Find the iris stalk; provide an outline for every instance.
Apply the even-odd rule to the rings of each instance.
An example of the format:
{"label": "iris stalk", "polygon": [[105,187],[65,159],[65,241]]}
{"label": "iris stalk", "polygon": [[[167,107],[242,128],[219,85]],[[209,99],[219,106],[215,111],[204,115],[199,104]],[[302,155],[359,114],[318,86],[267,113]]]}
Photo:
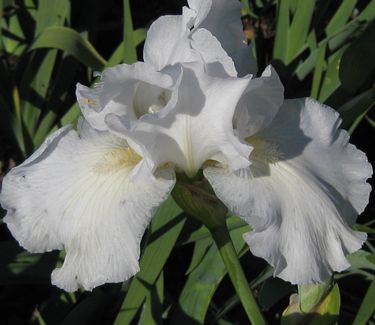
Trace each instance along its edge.
{"label": "iris stalk", "polygon": [[173,197],[178,205],[184,210],[196,219],[203,223],[209,230],[218,248],[223,261],[230,277],[232,283],[239,297],[245,311],[252,324],[257,325],[266,324],[266,323],[250,288],[232,241],[226,223],[227,208],[214,196],[204,189],[206,184],[195,184],[199,187],[182,182],[177,182],[172,192]]}
{"label": "iris stalk", "polygon": [[258,306],[254,296],[250,288],[234,247],[228,230],[226,226],[209,229],[214,240],[218,248],[229,275],[232,283],[240,299],[246,313],[252,324],[256,325],[261,324],[266,324],[262,314]]}

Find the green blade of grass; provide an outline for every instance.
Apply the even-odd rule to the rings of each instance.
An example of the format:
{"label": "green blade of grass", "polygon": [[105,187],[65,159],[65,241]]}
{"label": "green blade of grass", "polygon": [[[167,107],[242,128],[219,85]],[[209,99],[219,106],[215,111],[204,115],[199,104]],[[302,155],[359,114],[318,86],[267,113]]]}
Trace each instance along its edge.
{"label": "green blade of grass", "polygon": [[277,7],[278,7],[277,22],[275,40],[273,51],[273,58],[278,59],[285,63],[287,56],[287,51],[289,44],[289,0],[279,0]]}
{"label": "green blade of grass", "polygon": [[180,214],[181,210],[170,197],[159,209],[151,224],[151,232],[147,244],[140,261],[140,271],[132,280],[124,300],[122,304],[114,324],[119,325],[129,324],[136,314],[139,309],[142,305],[149,291],[145,284],[151,286],[155,283],[163,268],[175,244],[185,222],[185,218]]}
{"label": "green blade of grass", "polygon": [[211,238],[209,237],[208,237],[204,239],[197,241],[194,243],[194,247],[193,254],[191,259],[190,264],[186,272],[186,275],[190,274],[201,262],[211,246],[212,246],[213,242]]}
{"label": "green blade of grass", "polygon": [[155,325],[162,324],[162,310],[163,312],[162,306],[164,298],[164,276],[162,271],[157,279],[155,285],[151,287],[147,294],[138,323],[137,325]]}
{"label": "green blade of grass", "polygon": [[106,60],[100,55],[92,45],[92,44],[85,39],[77,32],[71,28],[63,27],[49,27],[43,31],[43,32],[36,40],[30,49],[48,48],[52,48],[61,50],[74,57],[80,62],[86,66],[99,71],[107,64]]}
{"label": "green blade of grass", "polygon": [[343,121],[341,127],[348,129],[358,117],[375,105],[375,89],[370,89],[358,95],[346,103],[341,107],[338,110]]}
{"label": "green blade of grass", "polygon": [[363,325],[368,324],[369,319],[372,317],[375,312],[375,303],[374,305],[375,297],[375,280],[371,282],[371,283],[364,298],[363,299],[359,310],[353,323],[353,325]]}
{"label": "green blade of grass", "polygon": [[339,7],[327,25],[325,30],[326,32],[327,37],[328,36],[334,33],[346,24],[352,14],[357,2],[357,0],[344,0]]}
{"label": "green blade of grass", "polygon": [[[124,56],[123,51],[124,53],[124,41],[122,41],[112,54],[110,58],[109,58],[106,66],[111,67],[120,63],[123,62]],[[133,31],[133,36],[134,46],[137,46],[146,39],[146,29],[142,28],[140,28]]]}
{"label": "green blade of grass", "polygon": [[339,77],[339,71],[340,61],[344,52],[346,47],[342,47],[337,51],[329,57],[326,70],[324,74],[324,77],[321,83],[321,87],[319,90],[318,101],[325,102],[341,85]]}
{"label": "green blade of grass", "polygon": [[313,13],[314,12],[315,0],[306,0],[304,1],[298,1],[298,5],[289,30],[287,54],[286,57],[286,63],[291,62],[299,52],[306,42],[306,39],[308,34]]}
{"label": "green blade of grass", "polygon": [[69,17],[70,11],[70,1],[66,0],[38,0],[38,8],[36,14],[35,21],[36,19],[36,25],[35,36],[39,35],[47,28],[51,26],[63,26],[65,21]]}
{"label": "green blade of grass", "polygon": [[321,43],[318,49],[317,57],[315,65],[315,70],[314,70],[312,87],[310,96],[313,98],[318,98],[321,82],[324,67],[325,59],[326,48],[327,44],[325,43]]}
{"label": "green blade of grass", "polygon": [[[64,74],[64,78],[56,78],[52,86],[52,91],[46,104],[46,112],[43,116],[38,125],[38,127],[34,136],[34,146],[38,148],[58,121],[58,116],[63,115],[59,112],[66,112],[70,104],[69,95],[74,87],[74,83],[77,72],[79,68],[79,63],[71,57],[67,56],[58,61],[57,70],[57,76]],[[75,124],[75,120],[69,124]]]}
{"label": "green blade of grass", "polygon": [[[198,322],[203,324],[209,305],[216,290],[227,272],[219,251],[216,245],[211,245],[207,253],[200,263],[190,274],[179,298],[179,307],[182,313],[176,312],[173,319],[176,323],[184,317],[187,317],[187,320]],[[242,240],[243,229],[237,229],[231,232],[231,237],[238,254],[246,243]]]}
{"label": "green blade of grass", "polygon": [[[36,132],[37,124],[45,103],[50,81],[56,60],[57,52],[56,50],[51,50],[43,53],[33,53],[27,68],[22,78],[20,91],[22,99],[22,106],[21,111],[23,122],[32,138]],[[36,148],[30,148],[32,151]]]}
{"label": "green blade of grass", "polygon": [[136,47],[133,34],[134,34],[132,18],[130,5],[130,1],[128,0],[124,0],[123,3],[124,12],[123,39],[123,60],[124,62],[129,64],[133,63],[137,61],[137,56]]}

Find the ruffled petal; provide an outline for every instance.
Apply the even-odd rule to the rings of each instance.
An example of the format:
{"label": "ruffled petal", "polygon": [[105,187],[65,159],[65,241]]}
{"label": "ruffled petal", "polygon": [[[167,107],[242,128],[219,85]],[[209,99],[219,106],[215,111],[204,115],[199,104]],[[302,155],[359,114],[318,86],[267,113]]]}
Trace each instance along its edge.
{"label": "ruffled petal", "polygon": [[105,116],[110,113],[126,117],[132,120],[136,120],[143,113],[142,108],[138,108],[136,105],[138,89],[147,87],[152,88],[154,95],[155,105],[159,105],[158,96],[164,92],[169,92],[174,86],[177,77],[170,73],[167,74],[158,72],[151,66],[142,62],[138,62],[132,65],[122,64],[105,70],[102,74],[102,80],[93,88],[89,88],[78,83],[76,94],[82,113],[91,126],[99,130],[104,131],[108,129],[104,121]]}
{"label": "ruffled petal", "polygon": [[274,118],[283,102],[284,98],[284,88],[276,72],[272,66],[268,66],[259,78],[252,79],[237,106],[233,120],[239,136],[241,140],[252,135],[268,126]]}
{"label": "ruffled petal", "polygon": [[252,225],[254,230],[244,236],[254,254],[264,258],[275,268],[274,274],[293,283],[313,283],[325,281],[333,271],[341,271],[350,266],[344,255],[358,250],[366,239],[366,234],[354,231],[350,228],[368,203],[371,186],[365,182],[372,175],[372,169],[364,153],[348,143],[348,133],[337,128],[341,121],[335,111],[311,99],[287,100],[269,127],[247,140],[254,146],[250,158],[252,163],[249,168],[235,173],[229,170],[211,167],[205,169],[204,174],[210,182],[219,198],[233,211],[241,216]]}
{"label": "ruffled petal", "polygon": [[155,210],[167,197],[174,184],[174,172],[169,169],[159,169],[154,176],[133,183],[130,179],[132,172],[139,164],[142,158],[129,148],[124,140],[105,132],[96,131],[83,122],[79,135],[70,128],[65,128],[53,134],[31,158],[9,172],[4,179],[0,199],[1,205],[8,211],[4,220],[12,233],[22,246],[32,252],[42,252],[54,249],[65,249],[66,255],[63,266],[52,273],[52,283],[68,291],[74,291],[81,287],[89,291],[103,283],[124,281],[137,272],[141,237]]}
{"label": "ruffled petal", "polygon": [[214,78],[205,73],[203,65],[198,63],[182,64],[183,72],[182,77],[168,104],[161,114],[149,115],[143,115],[134,129],[128,130],[127,121],[113,114],[106,117],[108,126],[119,135],[125,136],[139,146],[141,152],[149,153],[155,167],[167,163],[173,163],[190,175],[194,175],[201,167],[204,162],[210,159],[223,159],[222,163],[226,163],[237,169],[248,165],[249,146],[239,141],[233,133],[232,119],[235,108],[241,95],[248,85],[250,78]]}

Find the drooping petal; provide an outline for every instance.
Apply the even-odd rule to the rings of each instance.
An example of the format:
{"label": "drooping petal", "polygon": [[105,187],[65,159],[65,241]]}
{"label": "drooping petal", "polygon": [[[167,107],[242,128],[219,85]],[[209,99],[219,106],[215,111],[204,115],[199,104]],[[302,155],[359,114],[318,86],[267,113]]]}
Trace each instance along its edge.
{"label": "drooping petal", "polygon": [[252,79],[248,87],[242,96],[237,106],[233,120],[240,138],[243,139],[254,134],[260,130],[268,126],[274,118],[283,102],[284,98],[284,88],[276,72],[272,66],[268,66],[263,72],[261,77]]}
{"label": "drooping petal", "polygon": [[350,266],[344,255],[359,249],[366,238],[366,234],[351,229],[356,217],[367,205],[371,188],[365,181],[372,175],[372,169],[364,153],[348,143],[348,133],[338,129],[340,122],[339,115],[330,108],[310,99],[286,101],[269,127],[248,139],[253,148],[250,158],[252,163],[249,168],[235,173],[223,168],[210,167],[203,171],[218,196],[231,210],[240,215],[253,226],[254,231],[244,236],[254,254],[264,258],[275,268],[274,274],[293,283],[312,283],[325,281],[333,271],[341,271]]}
{"label": "drooping petal", "polygon": [[123,140],[106,132],[97,131],[82,122],[80,135],[70,128],[63,129],[52,135],[32,157],[8,173],[4,179],[0,199],[1,205],[8,211],[4,220],[12,233],[22,246],[32,252],[42,252],[57,249],[65,249],[66,255],[63,266],[52,273],[52,283],[68,291],[74,291],[81,287],[89,291],[102,283],[123,281],[138,272],[139,245],[144,231],[154,211],[167,197],[174,183],[174,173],[169,169],[159,169],[154,176],[133,183],[130,178],[132,172],[141,159]]}
{"label": "drooping petal", "polygon": [[[155,167],[166,163],[173,163],[190,175],[194,175],[201,167],[204,162],[210,159],[223,159],[235,169],[249,165],[247,158],[250,151],[249,146],[241,142],[234,136],[232,122],[233,114],[239,99],[249,83],[250,78],[215,78],[206,74],[202,63],[182,64],[183,72],[182,77],[168,104],[159,114],[141,116],[138,125],[128,133],[126,120],[112,114],[107,117],[107,122],[112,131],[123,134],[139,145],[139,152],[149,153]],[[147,149],[142,151],[142,146]]]}
{"label": "drooping petal", "polygon": [[[102,131],[107,130],[107,126],[104,122],[105,115],[112,113],[121,116],[127,116],[130,120],[135,120],[144,112],[139,112],[136,105],[137,96],[139,87],[143,88],[147,87],[151,88],[154,95],[155,105],[159,104],[158,97],[164,92],[168,92],[174,87],[176,76],[170,73],[168,74],[158,72],[151,66],[142,62],[138,62],[132,65],[122,64],[105,70],[102,74],[102,80],[93,88],[89,88],[78,83],[76,94],[82,113],[91,126]],[[141,88],[142,98],[151,92],[145,92]]]}

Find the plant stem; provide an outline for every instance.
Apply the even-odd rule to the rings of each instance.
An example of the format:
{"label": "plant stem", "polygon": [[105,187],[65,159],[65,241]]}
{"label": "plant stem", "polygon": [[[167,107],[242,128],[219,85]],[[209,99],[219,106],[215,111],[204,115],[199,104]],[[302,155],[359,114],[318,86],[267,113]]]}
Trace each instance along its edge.
{"label": "plant stem", "polygon": [[217,245],[233,285],[239,297],[247,315],[253,325],[266,324],[266,323],[248,284],[246,277],[244,273],[231,239],[229,232],[226,226],[221,226],[210,229],[213,238]]}

